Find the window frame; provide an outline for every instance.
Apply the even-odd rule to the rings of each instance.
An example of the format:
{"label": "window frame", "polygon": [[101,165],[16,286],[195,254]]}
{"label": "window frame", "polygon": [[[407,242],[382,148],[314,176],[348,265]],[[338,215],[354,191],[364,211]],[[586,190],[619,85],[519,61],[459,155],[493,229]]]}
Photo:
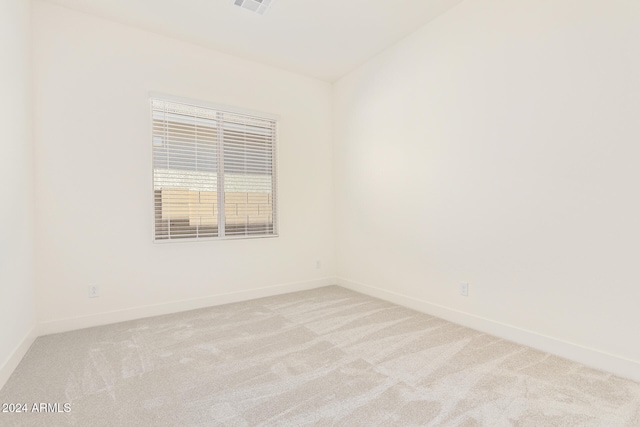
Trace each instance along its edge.
{"label": "window frame", "polygon": [[[276,238],[280,236],[280,228],[279,224],[280,212],[279,206],[278,151],[280,116],[270,113],[221,104],[187,98],[155,92],[149,92],[147,100],[149,118],[147,143],[150,151],[151,199],[151,227],[152,243],[162,245],[166,244],[208,242],[231,240],[264,239]],[[153,139],[153,100],[172,102],[189,106],[209,109],[221,112],[250,116],[260,119],[271,120],[275,122],[275,136],[272,149],[272,177],[273,234],[255,235],[230,235],[210,237],[198,237],[157,239],[156,222],[155,181]]]}

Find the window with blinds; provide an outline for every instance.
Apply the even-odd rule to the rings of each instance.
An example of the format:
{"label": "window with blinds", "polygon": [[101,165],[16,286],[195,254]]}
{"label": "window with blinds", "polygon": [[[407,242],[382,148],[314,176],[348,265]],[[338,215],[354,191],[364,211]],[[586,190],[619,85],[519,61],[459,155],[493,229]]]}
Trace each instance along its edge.
{"label": "window with blinds", "polygon": [[155,241],[213,238],[267,237],[277,235],[276,222],[276,182],[275,165],[277,126],[276,120],[160,99],[151,99],[152,120],[153,171],[155,228]]}

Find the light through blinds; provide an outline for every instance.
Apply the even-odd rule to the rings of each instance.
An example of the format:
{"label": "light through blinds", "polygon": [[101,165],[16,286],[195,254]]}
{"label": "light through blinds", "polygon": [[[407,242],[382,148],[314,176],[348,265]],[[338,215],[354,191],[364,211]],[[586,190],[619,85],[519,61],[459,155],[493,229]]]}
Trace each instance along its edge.
{"label": "light through blinds", "polygon": [[276,181],[275,176],[276,120],[269,119],[159,99],[152,99],[152,132],[155,232],[155,241],[213,238],[266,237],[276,235]]}

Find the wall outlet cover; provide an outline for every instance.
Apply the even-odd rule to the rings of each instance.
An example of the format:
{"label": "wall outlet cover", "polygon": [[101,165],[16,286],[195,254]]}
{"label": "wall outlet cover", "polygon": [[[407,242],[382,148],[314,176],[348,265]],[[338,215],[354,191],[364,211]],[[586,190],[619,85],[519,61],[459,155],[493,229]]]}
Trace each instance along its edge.
{"label": "wall outlet cover", "polygon": [[469,284],[467,283],[461,283],[460,286],[460,295],[464,296],[468,296],[469,294]]}

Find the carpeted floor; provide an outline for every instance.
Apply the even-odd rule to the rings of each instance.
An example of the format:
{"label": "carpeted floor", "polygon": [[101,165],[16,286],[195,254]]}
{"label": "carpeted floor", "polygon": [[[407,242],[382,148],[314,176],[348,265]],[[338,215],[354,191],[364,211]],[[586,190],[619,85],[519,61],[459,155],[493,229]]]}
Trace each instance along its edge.
{"label": "carpeted floor", "polygon": [[38,339],[0,393],[0,403],[26,403],[30,412],[34,403],[58,403],[60,412],[0,414],[0,426],[247,426],[270,425],[293,426],[319,425],[360,426],[640,426],[640,384],[370,297],[332,286],[320,289],[42,337]]}

